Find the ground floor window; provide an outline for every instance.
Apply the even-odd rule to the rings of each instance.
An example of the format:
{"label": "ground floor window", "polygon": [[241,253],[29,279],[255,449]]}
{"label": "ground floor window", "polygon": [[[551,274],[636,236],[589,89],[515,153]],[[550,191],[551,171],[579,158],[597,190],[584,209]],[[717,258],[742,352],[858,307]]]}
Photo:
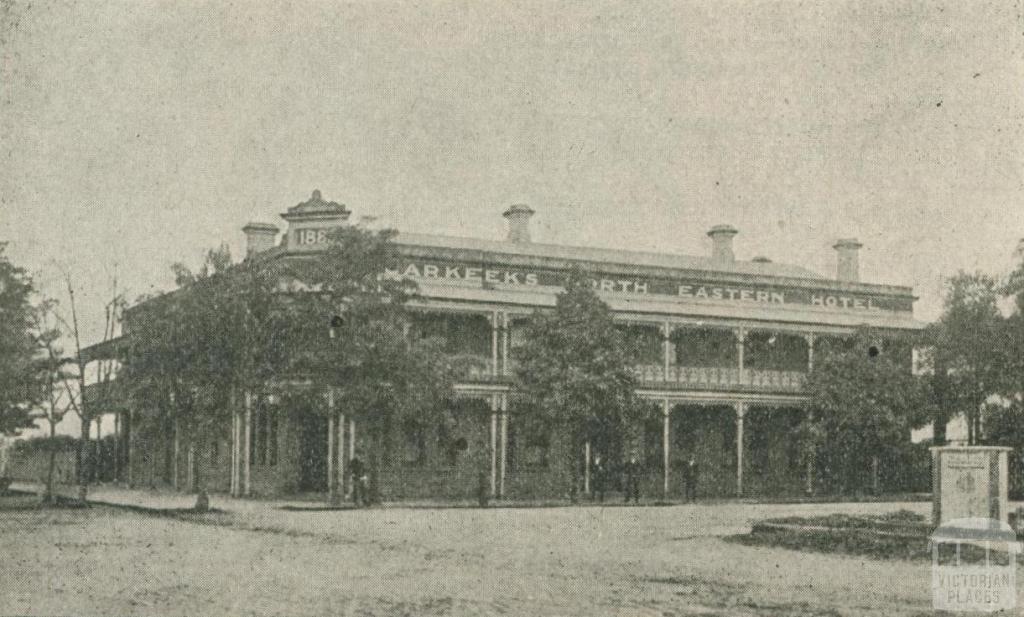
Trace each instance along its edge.
{"label": "ground floor window", "polygon": [[515,416],[515,422],[510,422],[508,439],[509,447],[508,463],[510,467],[516,467],[526,469],[547,469],[550,465],[550,461],[552,445],[550,427],[540,419],[527,416]]}
{"label": "ground floor window", "polygon": [[274,409],[260,408],[254,411],[254,429],[250,433],[250,447],[254,455],[254,464],[262,466],[273,466],[277,464],[278,458],[278,417]]}
{"label": "ground floor window", "polygon": [[403,427],[402,434],[404,439],[403,462],[406,466],[418,466],[427,463],[425,428],[422,423],[416,422],[406,422]]}

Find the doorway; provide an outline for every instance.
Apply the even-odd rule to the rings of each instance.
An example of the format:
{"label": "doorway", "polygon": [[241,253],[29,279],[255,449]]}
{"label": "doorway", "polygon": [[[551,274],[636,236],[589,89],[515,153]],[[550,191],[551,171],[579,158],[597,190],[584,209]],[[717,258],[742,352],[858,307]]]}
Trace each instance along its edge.
{"label": "doorway", "polygon": [[322,492],[327,490],[327,440],[328,434],[327,419],[317,414],[309,413],[300,415],[299,426],[299,446],[298,450],[299,460],[299,474],[298,487],[301,492]]}

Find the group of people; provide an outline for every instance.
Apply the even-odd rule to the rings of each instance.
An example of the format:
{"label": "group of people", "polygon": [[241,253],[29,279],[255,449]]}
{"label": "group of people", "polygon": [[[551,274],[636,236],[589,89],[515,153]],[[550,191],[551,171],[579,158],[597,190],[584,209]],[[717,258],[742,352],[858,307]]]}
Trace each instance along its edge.
{"label": "group of people", "polygon": [[[352,498],[354,506],[369,506],[371,502],[370,496],[368,471],[365,465],[358,457],[353,457],[349,463],[349,472],[351,476]],[[623,465],[623,490],[625,502],[639,503],[640,495],[640,486],[643,470],[636,454],[631,454]],[[590,485],[592,498],[603,502],[611,477],[611,472],[599,454],[594,457],[590,467]],[[682,465],[682,492],[686,500],[691,501],[697,499],[698,463],[692,454]],[[486,506],[489,487],[486,481],[486,477],[481,473],[480,478],[479,497],[482,506]]]}
{"label": "group of people", "polygon": [[[639,503],[640,493],[640,485],[643,471],[636,455],[632,453],[625,462],[622,468],[624,501],[628,504],[631,500],[635,503]],[[610,479],[611,472],[598,453],[594,458],[590,467],[590,485],[592,498],[603,502]],[[684,463],[682,467],[682,492],[686,500],[691,501],[696,500],[699,467],[695,457],[691,455]]]}

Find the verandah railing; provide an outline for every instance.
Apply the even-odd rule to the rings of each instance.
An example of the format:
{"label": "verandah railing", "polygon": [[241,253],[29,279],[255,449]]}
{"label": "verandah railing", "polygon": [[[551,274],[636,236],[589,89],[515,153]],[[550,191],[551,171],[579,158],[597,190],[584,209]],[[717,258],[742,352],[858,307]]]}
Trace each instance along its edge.
{"label": "verandah railing", "polygon": [[[748,389],[779,392],[802,392],[807,377],[805,372],[761,369],[743,369],[724,367],[704,367],[670,366],[666,372],[665,367],[658,365],[635,365],[632,369],[640,382],[646,385],[693,388],[704,387],[716,389]],[[465,378],[473,382],[511,379],[516,364],[511,360],[497,374],[490,359],[480,358],[479,363],[468,368]]]}
{"label": "verandah railing", "polygon": [[688,386],[703,386],[721,389],[749,388],[762,390],[796,392],[802,391],[806,378],[806,372],[759,369],[743,369],[724,367],[703,367],[669,366],[667,372],[663,366],[653,365],[636,365],[633,369],[639,380],[646,384],[660,383],[660,384]]}

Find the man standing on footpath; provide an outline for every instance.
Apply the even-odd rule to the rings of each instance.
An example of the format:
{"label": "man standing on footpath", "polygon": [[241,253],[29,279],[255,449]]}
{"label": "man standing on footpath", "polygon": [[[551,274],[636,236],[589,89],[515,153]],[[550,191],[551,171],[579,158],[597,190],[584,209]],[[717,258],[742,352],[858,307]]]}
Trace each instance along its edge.
{"label": "man standing on footpath", "polygon": [[606,472],[604,464],[600,455],[595,456],[592,468],[592,499],[595,498],[600,502],[604,501],[605,492]]}
{"label": "man standing on footpath", "polygon": [[353,503],[357,508],[361,505],[369,506],[369,497],[367,493],[367,483],[366,470],[362,461],[357,457],[353,457],[350,462],[349,466],[352,479],[352,489]]}
{"label": "man standing on footpath", "polygon": [[693,455],[691,455],[684,466],[683,475],[685,486],[684,496],[687,501],[695,501],[696,497],[696,488],[698,473],[698,465]]}
{"label": "man standing on footpath", "polygon": [[629,503],[631,496],[635,504],[639,504],[639,482],[640,470],[636,454],[631,454],[625,466],[625,477],[626,481],[625,492],[625,503]]}

